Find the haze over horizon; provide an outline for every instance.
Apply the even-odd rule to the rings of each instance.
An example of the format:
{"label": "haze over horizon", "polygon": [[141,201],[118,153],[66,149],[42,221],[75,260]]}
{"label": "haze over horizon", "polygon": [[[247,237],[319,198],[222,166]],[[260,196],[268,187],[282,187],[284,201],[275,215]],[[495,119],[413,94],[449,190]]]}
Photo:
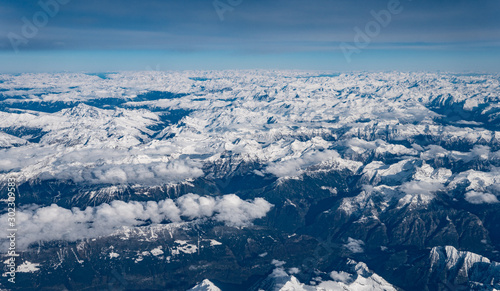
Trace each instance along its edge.
{"label": "haze over horizon", "polygon": [[500,21],[497,16],[500,9],[500,1],[482,1],[480,5],[472,1],[412,1],[408,0],[360,1],[286,1],[210,0],[175,1],[146,0],[139,3],[129,0],[79,1],[73,0],[8,1],[2,0],[0,15],[0,73],[79,71],[157,70],[286,69],[325,70],[331,71],[380,70],[482,71],[497,72],[500,65]]}

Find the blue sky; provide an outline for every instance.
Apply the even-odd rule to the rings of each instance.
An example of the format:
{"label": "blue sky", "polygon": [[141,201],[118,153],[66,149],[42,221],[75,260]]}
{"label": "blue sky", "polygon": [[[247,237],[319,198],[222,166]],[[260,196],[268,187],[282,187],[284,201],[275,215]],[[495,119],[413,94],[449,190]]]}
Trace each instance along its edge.
{"label": "blue sky", "polygon": [[221,10],[215,9],[213,0],[45,0],[38,1],[18,0],[0,0],[0,72],[81,71],[216,69],[303,69],[338,71],[365,70],[413,70],[498,71],[500,64],[500,1],[427,0],[311,0],[307,1],[289,0],[266,1],[258,0],[216,0]]}

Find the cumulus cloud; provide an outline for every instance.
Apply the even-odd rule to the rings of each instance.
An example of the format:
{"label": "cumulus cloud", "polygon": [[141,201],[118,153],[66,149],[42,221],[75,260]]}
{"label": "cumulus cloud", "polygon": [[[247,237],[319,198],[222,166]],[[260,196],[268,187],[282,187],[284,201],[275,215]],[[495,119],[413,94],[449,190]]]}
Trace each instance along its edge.
{"label": "cumulus cloud", "polygon": [[222,197],[215,206],[216,213],[215,218],[218,221],[224,222],[231,226],[237,226],[249,224],[252,219],[264,217],[271,207],[271,205],[264,198],[256,198],[252,203],[242,200],[238,196],[231,194]]}
{"label": "cumulus cloud", "polygon": [[499,203],[498,199],[495,195],[488,193],[474,191],[470,191],[465,194],[465,200],[470,203],[473,204],[490,204]]}
{"label": "cumulus cloud", "polygon": [[[45,207],[32,206],[17,212],[18,244],[19,248],[23,249],[38,241],[50,241],[59,240],[74,241],[86,238],[92,238],[109,235],[123,227],[131,227],[144,225],[148,223],[177,222],[203,218],[207,218],[222,222],[229,226],[237,227],[248,226],[253,220],[264,217],[273,205],[261,198],[245,201],[235,195],[227,195],[220,197],[204,197],[194,194],[187,194],[175,200],[168,199],[157,202],[153,201],[145,202],[126,202],[117,200],[107,204],[103,204],[96,207],[88,207],[83,210],[76,208],[68,209],[53,205]],[[7,221],[7,214],[3,214],[0,219]],[[2,238],[8,237],[6,233],[1,233]]]}
{"label": "cumulus cloud", "polygon": [[194,219],[204,217],[211,217],[214,212],[214,208],[216,205],[216,200],[212,197],[202,197],[198,195],[194,194],[188,194],[178,198],[177,202],[180,208],[182,215],[190,219]]}

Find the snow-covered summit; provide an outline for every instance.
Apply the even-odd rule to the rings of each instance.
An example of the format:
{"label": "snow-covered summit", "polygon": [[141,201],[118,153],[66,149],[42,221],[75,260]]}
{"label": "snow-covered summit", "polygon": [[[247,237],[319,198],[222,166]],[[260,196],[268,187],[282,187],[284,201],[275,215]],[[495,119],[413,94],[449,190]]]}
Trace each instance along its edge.
{"label": "snow-covered summit", "polygon": [[204,279],[204,280],[192,288],[187,291],[222,291],[216,285],[209,280],[208,279]]}

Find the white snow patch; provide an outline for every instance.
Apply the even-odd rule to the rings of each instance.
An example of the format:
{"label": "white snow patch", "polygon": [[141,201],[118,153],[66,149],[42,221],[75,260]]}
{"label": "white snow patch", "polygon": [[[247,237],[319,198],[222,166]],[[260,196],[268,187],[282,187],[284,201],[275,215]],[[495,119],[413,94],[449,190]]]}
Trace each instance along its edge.
{"label": "white snow patch", "polygon": [[158,256],[164,254],[163,250],[162,249],[163,247],[162,246],[158,246],[158,247],[151,250],[150,253],[154,256]]}
{"label": "white snow patch", "polygon": [[210,242],[210,246],[217,246],[222,245],[222,243],[216,240],[211,239]]}
{"label": "white snow patch", "polygon": [[219,288],[213,283],[209,280],[208,279],[204,279],[203,281],[187,291],[221,291],[221,289]]}
{"label": "white snow patch", "polygon": [[17,268],[16,272],[23,273],[33,273],[39,270],[39,268],[37,268],[41,265],[37,263],[32,263],[28,261],[24,261],[21,265],[17,266]]}

